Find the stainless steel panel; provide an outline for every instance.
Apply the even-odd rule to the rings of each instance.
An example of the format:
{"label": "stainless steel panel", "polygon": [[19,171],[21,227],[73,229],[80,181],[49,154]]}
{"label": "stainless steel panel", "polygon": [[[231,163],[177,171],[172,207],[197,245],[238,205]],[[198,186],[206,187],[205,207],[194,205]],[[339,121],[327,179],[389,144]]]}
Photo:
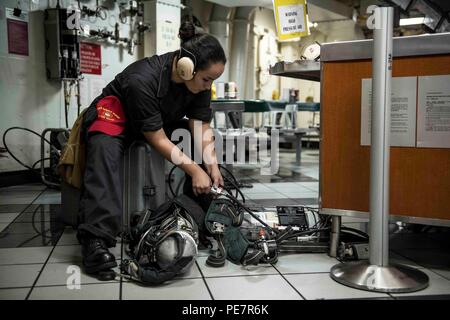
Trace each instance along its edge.
{"label": "stainless steel panel", "polygon": [[[425,55],[446,54],[450,53],[450,33],[442,33],[438,34],[432,34],[404,37],[398,37],[394,38],[393,53],[394,57],[420,56]],[[342,61],[350,60],[371,59],[372,57],[373,45],[373,39],[366,40],[348,41],[322,44],[321,51],[321,62]]]}
{"label": "stainless steel panel", "polygon": [[[390,215],[390,221],[393,222],[400,221],[400,222],[420,224],[438,226],[443,226],[450,227],[450,220],[437,219],[429,218],[415,217],[395,215]],[[351,210],[335,209],[329,208],[320,208],[320,214],[336,216],[344,216],[365,219],[369,219],[370,216],[368,212],[357,211]]]}
{"label": "stainless steel panel", "polygon": [[294,78],[315,81],[320,81],[320,62],[307,60],[297,60],[293,62],[284,62],[284,61],[276,63],[273,67],[270,68],[270,74],[274,75]]}

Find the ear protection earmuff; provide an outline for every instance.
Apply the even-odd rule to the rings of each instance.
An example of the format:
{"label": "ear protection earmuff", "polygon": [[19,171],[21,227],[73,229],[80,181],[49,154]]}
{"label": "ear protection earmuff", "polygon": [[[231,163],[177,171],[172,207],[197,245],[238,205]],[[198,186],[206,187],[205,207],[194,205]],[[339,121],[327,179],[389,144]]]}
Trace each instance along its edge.
{"label": "ear protection earmuff", "polygon": [[181,47],[176,67],[177,73],[180,77],[181,78],[186,81],[192,80],[195,74],[196,60],[195,55],[189,51]]}

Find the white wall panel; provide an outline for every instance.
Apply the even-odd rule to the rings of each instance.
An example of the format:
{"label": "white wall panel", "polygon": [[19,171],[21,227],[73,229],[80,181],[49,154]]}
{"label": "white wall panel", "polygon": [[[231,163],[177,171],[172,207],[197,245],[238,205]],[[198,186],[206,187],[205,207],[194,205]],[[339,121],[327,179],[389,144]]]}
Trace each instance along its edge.
{"label": "white wall panel", "polygon": [[[1,0],[0,5],[0,134],[1,136],[8,127],[17,126],[30,128],[40,133],[46,128],[58,128],[65,127],[63,91],[61,83],[57,81],[47,81],[45,70],[44,31],[44,16],[43,11],[48,5],[49,1],[43,0],[32,3],[34,10],[39,3],[38,11],[30,12],[28,27],[29,49],[29,56],[24,56],[8,54],[7,27],[4,11],[5,7],[14,8],[19,1],[13,0]],[[82,40],[101,44],[102,50],[102,76],[84,75],[82,94],[84,98],[82,108],[87,107],[93,98],[90,94],[93,82],[101,80],[106,84],[128,65],[138,59],[138,50],[132,55],[128,55],[126,45],[118,45],[112,42],[99,42],[86,39]],[[40,139],[30,134],[12,130],[7,137],[7,144],[15,154],[26,163],[30,165],[40,158]],[[114,25],[119,13],[118,4],[111,2],[113,6],[108,12],[108,19],[104,21],[100,19],[82,20],[82,23],[88,23],[91,29],[105,28],[114,32]],[[0,157],[0,172],[20,170],[25,169],[10,158]],[[71,126],[75,120],[77,110],[76,99],[73,95],[71,102],[71,108],[69,112],[69,125]],[[128,37],[130,30],[129,17],[126,24],[120,23],[120,37]],[[20,0],[22,10],[28,10],[30,6],[30,1]],[[87,2],[83,0],[82,4],[92,9],[96,8],[94,0]],[[60,2],[63,7],[72,3],[76,5],[76,1],[65,0]],[[50,4],[53,8],[57,1],[50,1]]]}

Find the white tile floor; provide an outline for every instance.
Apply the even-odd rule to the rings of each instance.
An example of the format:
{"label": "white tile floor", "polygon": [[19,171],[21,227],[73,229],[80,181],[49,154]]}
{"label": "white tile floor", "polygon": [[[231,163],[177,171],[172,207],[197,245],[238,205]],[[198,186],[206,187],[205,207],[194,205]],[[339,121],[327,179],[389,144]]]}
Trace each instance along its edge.
{"label": "white tile floor", "polygon": [[38,287],[34,287],[29,297],[30,300],[119,300],[120,282],[115,283],[88,284],[82,285],[80,289],[69,289],[65,286]]}
{"label": "white tile floor", "polygon": [[437,274],[430,270],[424,268],[420,270],[429,276],[429,286],[423,290],[419,292],[410,293],[402,294],[392,294],[392,296],[397,297],[410,297],[418,295],[424,296],[431,295],[448,295],[450,292],[449,284],[450,284],[449,280]]}
{"label": "white tile floor", "polygon": [[[80,289],[70,289],[72,272],[81,266],[81,249],[75,236],[75,232],[68,226],[54,244],[44,245],[39,242],[30,242],[19,248],[15,245],[8,246],[7,238],[15,241],[16,237],[27,236],[35,231],[28,216],[24,217],[25,213],[34,210],[29,204],[60,204],[60,194],[52,190],[47,190],[41,185],[27,185],[0,189],[0,230],[7,229],[0,233],[0,299],[94,299],[116,300],[120,299],[175,300],[277,300],[381,298],[396,299],[418,296],[450,295],[450,267],[429,267],[416,257],[412,252],[436,250],[429,241],[406,239],[405,243],[397,244],[394,251],[391,255],[392,261],[406,264],[424,271],[431,278],[429,287],[419,292],[408,294],[385,294],[359,290],[340,285],[329,277],[329,269],[340,261],[325,254],[281,254],[276,264],[245,267],[227,261],[223,268],[213,268],[206,265],[207,251],[201,251],[196,262],[187,273],[159,286],[147,287],[117,276],[113,281],[103,282],[81,272]],[[246,196],[253,201],[272,199],[281,200],[289,198],[296,201],[318,198],[317,164],[309,163],[309,157],[304,157],[305,167],[291,169],[298,172],[311,181],[286,181],[264,177],[253,183],[253,188],[242,189]],[[120,259],[120,243],[111,251]],[[350,219],[343,222],[358,224],[366,221],[354,221]],[[49,219],[43,224],[44,228],[51,226]],[[20,218],[25,218],[20,222],[13,222]]]}
{"label": "white tile floor", "polygon": [[308,300],[327,299],[340,299],[363,298],[388,298],[390,295],[364,291],[347,287],[340,284],[331,279],[328,273],[293,274],[286,275],[286,279],[302,294],[304,298]]}
{"label": "white tile floor", "polygon": [[[161,286],[147,287],[117,277],[113,281],[101,282],[95,278],[81,273],[81,289],[68,289],[67,283],[71,268],[80,266],[81,257],[74,230],[67,227],[55,246],[16,248],[0,248],[0,299],[132,299],[217,300],[283,300],[328,299],[381,298],[400,298],[413,296],[440,295],[450,295],[450,270],[444,269],[429,270],[398,254],[392,254],[393,261],[400,262],[424,270],[430,278],[430,287],[417,293],[407,294],[386,294],[363,291],[343,286],[333,281],[329,275],[330,268],[340,262],[326,254],[282,254],[276,264],[243,267],[227,261],[223,268],[213,268],[206,265],[207,253],[202,251],[189,272]],[[120,244],[113,251],[116,257],[120,257]]]}
{"label": "white tile floor", "polygon": [[257,276],[252,276],[209,278],[205,279],[207,284],[211,291],[211,293],[216,300],[303,300],[300,294],[280,275],[255,275]]}

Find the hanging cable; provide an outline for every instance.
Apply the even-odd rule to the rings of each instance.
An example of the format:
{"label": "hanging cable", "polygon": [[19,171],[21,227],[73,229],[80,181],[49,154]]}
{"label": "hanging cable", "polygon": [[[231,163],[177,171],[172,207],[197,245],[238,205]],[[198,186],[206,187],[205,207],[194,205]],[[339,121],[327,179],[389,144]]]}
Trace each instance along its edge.
{"label": "hanging cable", "polygon": [[[55,151],[59,153],[59,150],[48,140],[44,137],[38,133],[30,129],[21,127],[11,127],[6,130],[3,135],[2,138],[3,143],[4,147],[8,153],[9,155],[10,153],[11,157],[24,167],[33,171],[36,170],[34,167],[36,163],[31,166],[31,167],[27,165],[17,158],[11,151],[8,146],[6,142],[6,136],[9,131],[14,130],[23,130],[34,134],[38,136],[50,145],[50,147],[54,149]],[[44,161],[44,159],[41,159],[37,162]]]}
{"label": "hanging cable", "polygon": [[[71,94],[72,96],[72,82],[67,81],[69,80],[63,80],[64,89],[64,102],[65,116],[65,120],[66,128],[69,128],[68,113],[69,113]],[[69,82],[69,86],[68,83]]]}
{"label": "hanging cable", "polygon": [[341,229],[341,231],[346,231],[344,232],[352,233],[367,240],[369,239],[369,235],[366,233],[360,230],[348,227],[342,226]]}
{"label": "hanging cable", "polygon": [[77,103],[77,118],[80,114],[81,108],[81,99],[80,84],[80,80],[82,79],[78,79],[74,81],[76,82],[76,87],[77,93],[76,92]]}

